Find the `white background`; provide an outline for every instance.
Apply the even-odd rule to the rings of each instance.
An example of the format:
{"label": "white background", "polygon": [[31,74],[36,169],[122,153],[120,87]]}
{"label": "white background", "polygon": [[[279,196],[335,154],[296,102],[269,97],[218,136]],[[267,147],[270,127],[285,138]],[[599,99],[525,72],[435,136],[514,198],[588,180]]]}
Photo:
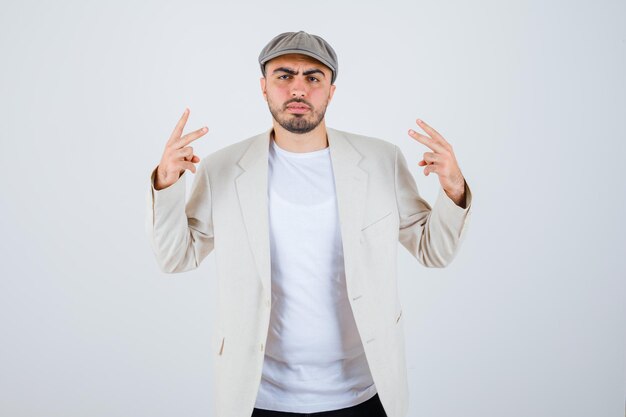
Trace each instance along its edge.
{"label": "white background", "polygon": [[440,184],[436,175],[424,176],[417,163],[427,148],[406,135],[418,116],[433,126],[452,144],[462,170],[475,195],[467,238],[453,263],[445,269],[426,269],[399,246],[401,300],[404,307],[410,392],[410,416],[605,417],[624,416],[626,330],[626,268],[624,174],[626,95],[626,3],[619,1],[338,2],[162,2],[4,1],[0,13],[0,164],[2,183],[0,198],[0,416],[208,416],[212,399],[210,337],[213,321],[214,253],[196,271],[167,276],[158,269],[144,230],[148,175],[160,159],[163,147],[185,106],[192,108],[187,131],[208,125],[209,133],[193,145],[200,157],[269,128],[272,119],[260,92],[257,56],[265,44],[280,32],[302,30],[325,37],[340,56],[337,89],[326,115],[328,126],[385,139],[402,147],[422,195],[432,204]]}

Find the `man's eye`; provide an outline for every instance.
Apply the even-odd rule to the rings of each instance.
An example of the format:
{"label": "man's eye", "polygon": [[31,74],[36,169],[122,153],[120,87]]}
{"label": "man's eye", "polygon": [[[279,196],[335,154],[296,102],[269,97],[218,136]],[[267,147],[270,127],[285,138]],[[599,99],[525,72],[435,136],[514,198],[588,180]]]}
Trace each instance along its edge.
{"label": "man's eye", "polygon": [[289,75],[283,74],[285,75],[281,75],[277,78],[281,79],[285,79],[281,77],[289,77]]}
{"label": "man's eye", "polygon": [[315,77],[311,77],[313,76],[309,77],[310,80],[315,80],[313,81],[319,82],[319,80]]}

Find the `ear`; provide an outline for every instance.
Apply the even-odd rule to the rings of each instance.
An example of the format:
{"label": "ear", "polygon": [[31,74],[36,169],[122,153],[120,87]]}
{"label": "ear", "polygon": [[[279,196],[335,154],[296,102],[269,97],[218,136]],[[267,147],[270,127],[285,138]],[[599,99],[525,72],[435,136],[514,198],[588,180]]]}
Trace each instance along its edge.
{"label": "ear", "polygon": [[261,77],[260,80],[260,84],[263,96],[265,101],[267,101],[266,85],[266,81],[265,77]]}
{"label": "ear", "polygon": [[328,101],[330,102],[331,101],[335,91],[336,87],[336,85],[335,84],[331,84],[330,89]]}

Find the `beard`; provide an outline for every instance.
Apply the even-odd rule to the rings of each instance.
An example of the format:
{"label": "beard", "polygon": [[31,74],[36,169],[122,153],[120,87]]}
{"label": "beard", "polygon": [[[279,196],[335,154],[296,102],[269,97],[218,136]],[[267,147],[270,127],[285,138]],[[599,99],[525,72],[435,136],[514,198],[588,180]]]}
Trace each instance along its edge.
{"label": "beard", "polygon": [[[304,100],[299,100],[295,99],[287,101],[282,107],[276,106],[268,100],[268,107],[273,117],[283,128],[292,133],[301,134],[307,133],[315,129],[320,124],[324,117],[327,106],[326,102],[323,107],[318,110],[309,103]],[[310,110],[306,113],[302,114],[287,113],[287,105],[292,103],[303,103],[309,106]]]}

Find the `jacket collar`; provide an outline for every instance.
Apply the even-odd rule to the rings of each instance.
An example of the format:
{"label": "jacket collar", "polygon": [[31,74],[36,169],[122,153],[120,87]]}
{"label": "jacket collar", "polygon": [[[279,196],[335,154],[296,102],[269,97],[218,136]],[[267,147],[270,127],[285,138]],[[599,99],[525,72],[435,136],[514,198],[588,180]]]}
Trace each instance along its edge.
{"label": "jacket collar", "polygon": [[[249,242],[263,287],[271,296],[271,267],[269,233],[268,190],[268,159],[272,128],[252,138],[250,145],[237,163],[244,171],[236,179],[236,188]],[[341,229],[347,283],[350,288],[349,278],[352,267],[352,260],[359,245],[360,229],[363,220],[365,199],[367,194],[368,173],[359,166],[363,157],[353,143],[357,138],[346,132],[327,127],[327,135],[336,190],[339,220]]]}

